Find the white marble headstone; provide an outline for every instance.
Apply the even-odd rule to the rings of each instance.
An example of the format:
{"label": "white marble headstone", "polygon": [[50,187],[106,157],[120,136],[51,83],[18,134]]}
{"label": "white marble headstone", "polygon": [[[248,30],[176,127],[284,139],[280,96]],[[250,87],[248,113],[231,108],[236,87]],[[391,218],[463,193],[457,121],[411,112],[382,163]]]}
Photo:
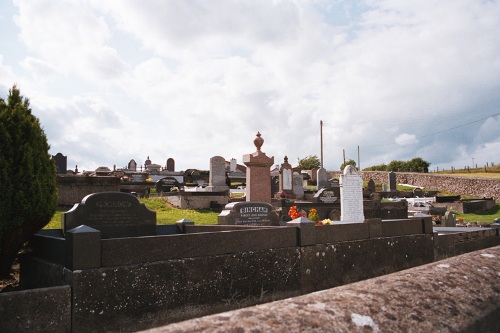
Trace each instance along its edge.
{"label": "white marble headstone", "polygon": [[350,223],[359,223],[364,222],[363,201],[363,194],[362,190],[363,186],[363,181],[361,175],[359,175],[354,166],[348,164],[345,168],[343,173],[340,177],[341,207],[341,222]]}

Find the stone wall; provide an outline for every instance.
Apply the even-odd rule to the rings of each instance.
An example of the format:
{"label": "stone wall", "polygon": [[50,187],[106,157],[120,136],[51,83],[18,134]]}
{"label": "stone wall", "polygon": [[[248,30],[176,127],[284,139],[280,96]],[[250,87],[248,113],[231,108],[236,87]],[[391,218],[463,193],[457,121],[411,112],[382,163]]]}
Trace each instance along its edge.
{"label": "stone wall", "polygon": [[[445,175],[425,173],[396,172],[396,179],[398,184],[400,183],[423,187],[427,189],[436,190],[442,190],[458,194],[482,198],[483,197],[491,197],[500,202],[500,179],[488,178],[473,178],[449,175]],[[388,183],[388,172],[368,171],[362,171],[362,176],[365,181],[372,179],[377,182]],[[337,178],[340,172],[335,172],[331,174]]]}
{"label": "stone wall", "polygon": [[85,196],[92,193],[114,191],[120,191],[120,179],[117,177],[94,177],[82,176],[62,175],[58,175],[56,179],[57,183],[58,197],[58,205],[63,206],[72,206],[76,203],[80,203]]}
{"label": "stone wall", "polygon": [[157,328],[147,331],[151,333],[184,332],[359,332],[488,332],[494,333],[500,331],[500,294],[498,290],[498,271],[500,271],[500,246],[467,254],[392,274],[306,295],[196,319]]}

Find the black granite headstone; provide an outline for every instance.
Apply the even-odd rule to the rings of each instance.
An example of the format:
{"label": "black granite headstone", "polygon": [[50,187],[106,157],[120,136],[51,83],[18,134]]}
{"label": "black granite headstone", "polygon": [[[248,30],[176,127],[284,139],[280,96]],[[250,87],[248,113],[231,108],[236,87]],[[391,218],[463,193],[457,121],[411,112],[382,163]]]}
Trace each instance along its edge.
{"label": "black granite headstone", "polygon": [[218,216],[218,224],[229,225],[245,225],[274,226],[279,226],[279,217],[275,209],[271,204],[263,202],[234,202],[226,205],[223,211]]}
{"label": "black granite headstone", "polygon": [[140,203],[137,197],[127,193],[117,192],[101,192],[88,195],[84,198],[80,204],[75,204],[72,209],[62,214],[62,228],[63,232],[84,225],[100,231],[102,238],[114,238],[144,236],[156,235],[156,212],[149,210],[145,205]]}

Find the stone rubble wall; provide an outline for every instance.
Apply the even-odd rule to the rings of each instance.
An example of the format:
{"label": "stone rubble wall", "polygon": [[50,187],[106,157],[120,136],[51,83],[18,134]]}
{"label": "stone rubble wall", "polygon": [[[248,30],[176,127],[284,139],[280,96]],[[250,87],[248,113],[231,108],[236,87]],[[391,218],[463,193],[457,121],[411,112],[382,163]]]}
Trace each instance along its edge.
{"label": "stone rubble wall", "polygon": [[[481,198],[492,198],[496,201],[500,201],[500,179],[490,178],[473,178],[457,176],[426,173],[396,172],[396,180],[398,184],[406,184],[423,187],[430,190],[441,190],[463,195],[471,196]],[[363,180],[367,181],[371,179],[377,182],[388,183],[388,172],[374,171],[361,171]],[[331,175],[338,178],[340,172],[335,172]]]}
{"label": "stone rubble wall", "polygon": [[500,268],[500,246],[497,246],[391,274],[301,296],[195,319],[149,330],[148,333],[187,332],[367,332],[493,332],[500,332],[500,296],[497,285]]}

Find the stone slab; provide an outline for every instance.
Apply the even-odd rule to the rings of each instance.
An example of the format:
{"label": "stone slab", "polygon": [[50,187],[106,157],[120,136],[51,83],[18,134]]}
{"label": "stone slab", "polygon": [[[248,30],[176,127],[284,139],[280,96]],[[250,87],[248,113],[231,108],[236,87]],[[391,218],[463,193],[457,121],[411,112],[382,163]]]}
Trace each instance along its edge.
{"label": "stone slab", "polygon": [[270,225],[279,226],[279,216],[274,207],[270,203],[264,202],[233,202],[226,205],[224,209],[218,216],[218,224],[237,225],[247,225],[272,226]]}

